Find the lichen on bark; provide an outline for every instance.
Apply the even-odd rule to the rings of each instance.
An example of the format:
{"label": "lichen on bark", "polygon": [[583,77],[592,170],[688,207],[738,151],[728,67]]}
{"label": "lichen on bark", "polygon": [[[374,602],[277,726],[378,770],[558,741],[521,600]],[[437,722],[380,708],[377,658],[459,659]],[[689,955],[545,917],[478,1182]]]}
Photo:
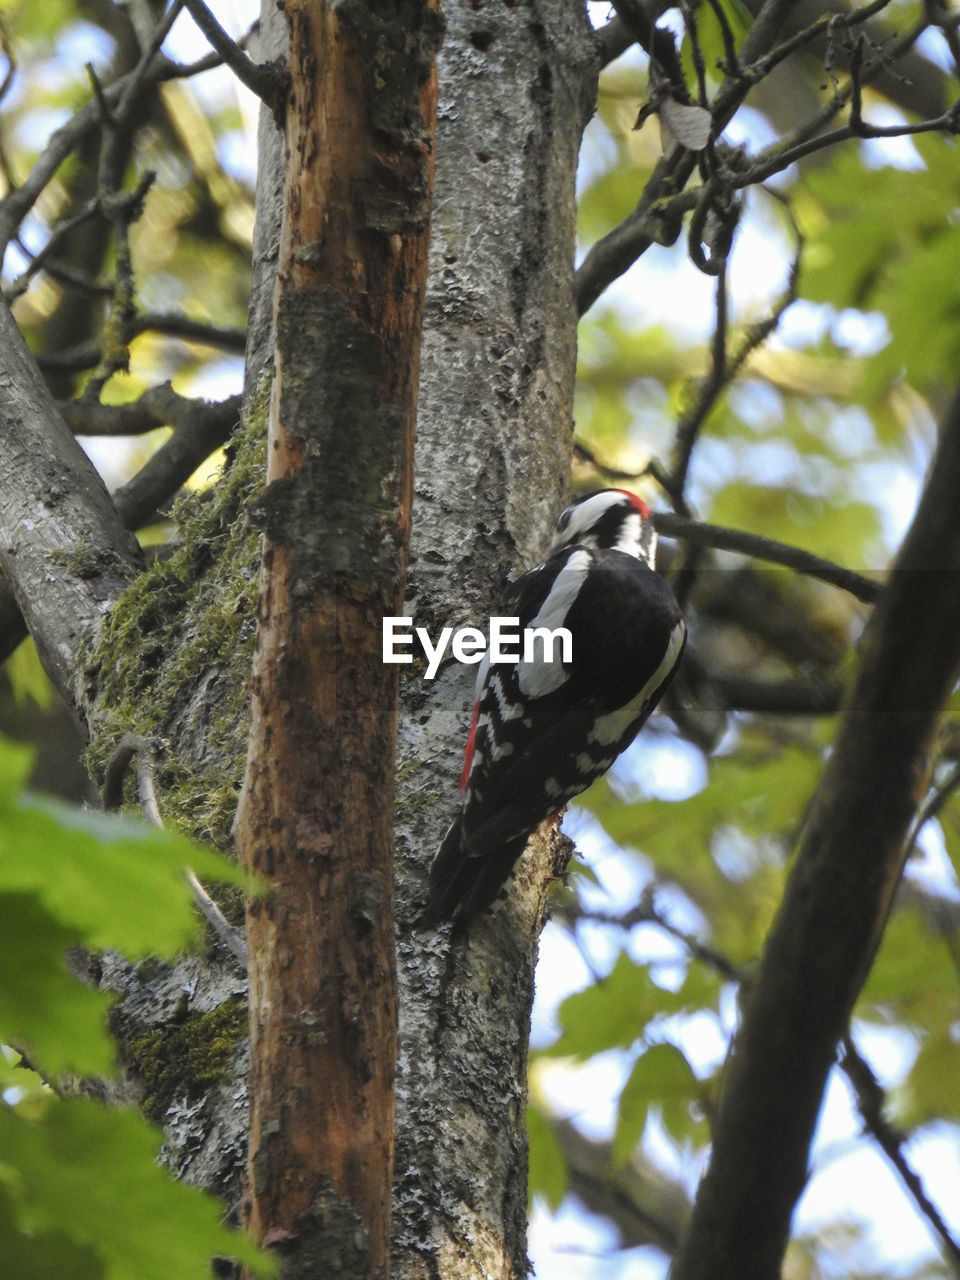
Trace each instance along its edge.
{"label": "lichen on bark", "polygon": [[133,731],[161,742],[156,781],[163,817],[193,837],[227,849],[244,767],[249,706],[249,674],[254,632],[260,535],[247,513],[263,486],[265,466],[265,417],[270,388],[264,383],[229,445],[222,474],[211,488],[186,494],[173,507],[178,536],[172,553],[160,557],[128,587],[108,615],[95,649],[86,657],[87,679],[96,685],[99,714],[86,759],[93,780],[99,782],[122,734]]}

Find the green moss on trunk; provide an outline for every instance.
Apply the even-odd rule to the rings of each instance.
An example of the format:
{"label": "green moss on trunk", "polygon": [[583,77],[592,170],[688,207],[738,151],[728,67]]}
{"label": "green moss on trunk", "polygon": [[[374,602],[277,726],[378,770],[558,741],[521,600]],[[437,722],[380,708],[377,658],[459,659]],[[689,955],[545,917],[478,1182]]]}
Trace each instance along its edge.
{"label": "green moss on trunk", "polygon": [[105,766],[123,734],[132,731],[162,741],[156,781],[163,817],[195,838],[227,848],[244,769],[249,708],[249,678],[255,631],[260,535],[248,518],[249,507],[263,490],[269,383],[265,381],[246,419],[232,439],[223,474],[210,490],[184,496],[173,510],[179,533],[176,548],[137,578],[110,612],[95,650],[87,659],[87,678],[95,688],[99,716],[86,759],[92,778],[101,783]]}

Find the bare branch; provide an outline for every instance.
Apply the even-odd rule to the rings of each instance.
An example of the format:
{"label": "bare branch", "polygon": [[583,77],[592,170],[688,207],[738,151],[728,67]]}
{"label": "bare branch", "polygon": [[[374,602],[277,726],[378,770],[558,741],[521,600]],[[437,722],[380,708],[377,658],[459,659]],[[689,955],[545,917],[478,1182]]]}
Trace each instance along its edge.
{"label": "bare branch", "polygon": [[[936,1207],[926,1194],[921,1179],[909,1163],[903,1150],[906,1137],[889,1122],[884,1113],[886,1101],[885,1095],[869,1064],[858,1051],[848,1028],[843,1036],[840,1066],[852,1086],[865,1131],[871,1135],[898,1174],[922,1216],[927,1219],[956,1269],[960,1272],[960,1248]],[[675,926],[657,907],[655,885],[645,890],[639,905],[622,914],[577,908],[557,914],[575,924],[583,920],[610,925],[627,931],[641,924],[652,924],[680,943],[692,958],[708,966],[726,980],[742,983],[744,975],[725,955]]]}
{"label": "bare branch", "polygon": [[5,444],[0,457],[0,564],[19,601],[48,675],[64,698],[83,734],[89,731],[93,708],[89,707],[81,649],[97,637],[106,611],[138,570],[142,561],[137,543],[124,528],[98,474],[57,413],[6,304],[0,302],[0,426]]}
{"label": "bare branch", "polygon": [[239,419],[241,396],[236,396],[217,404],[202,402],[188,402],[181,414],[173,436],[160,447],[139,472],[113,495],[114,503],[126,527],[133,529],[139,528],[180,489],[189,477],[217,447],[225,443]]}
{"label": "bare branch", "polygon": [[921,1179],[907,1159],[903,1149],[905,1138],[889,1121],[884,1113],[885,1095],[869,1064],[858,1051],[849,1032],[843,1037],[841,1065],[855,1092],[858,1109],[866,1130],[875,1140],[897,1173],[920,1213],[928,1222],[941,1243],[956,1272],[960,1275],[960,1245],[951,1233],[942,1216],[927,1195]]}
{"label": "bare branch", "polygon": [[768,680],[722,671],[716,668],[709,668],[705,675],[727,711],[784,716],[827,716],[835,714],[840,709],[844,688],[841,683],[825,679],[805,678],[787,678],[780,680]]}
{"label": "bare branch", "polygon": [[202,0],[185,0],[185,6],[196,24],[214,49],[242,83],[261,99],[268,106],[275,112],[288,84],[288,76],[282,68],[273,64],[257,64],[245,54],[238,44],[228,35]]}
{"label": "bare branch", "polygon": [[610,1144],[587,1139],[570,1120],[553,1120],[552,1126],[566,1161],[570,1191],[592,1212],[615,1223],[625,1248],[652,1245],[670,1255],[675,1249],[690,1214],[690,1201],[682,1183],[670,1178],[639,1148],[625,1165],[614,1166]]}
{"label": "bare branch", "polygon": [[796,547],[746,532],[695,521],[671,513],[659,511],[653,514],[656,530],[667,537],[676,537],[688,543],[734,552],[787,567],[845,590],[866,603],[872,603],[879,599],[882,589],[881,583]]}
{"label": "bare branch", "polygon": [[[65,160],[100,123],[100,106],[92,99],[68,121],[51,135],[22,185],[11,191],[0,203],[0,257],[2,257],[20,225]],[[152,85],[174,79],[187,78],[221,64],[220,55],[214,54],[190,64],[177,64],[157,54],[149,71],[142,75],[141,91],[145,92]],[[104,102],[111,109],[119,104],[131,79],[137,72],[137,68],[102,89]]]}
{"label": "bare branch", "polygon": [[828,1073],[888,915],[902,868],[920,780],[925,776],[941,711],[960,669],[960,601],[954,581],[960,558],[960,524],[955,499],[960,482],[960,398],[957,394],[944,422],[940,445],[916,516],[861,642],[859,672],[805,824],[785,895],[770,931],[759,970],[744,999],[743,1020],[727,1061],[709,1168],[700,1185],[689,1231],[674,1263],[675,1280],[721,1280],[739,1275],[748,1249],[756,1275],[778,1274],[794,1205],[806,1181],[808,1149]]}
{"label": "bare branch", "polygon": [[58,225],[51,233],[45,245],[35,254],[30,255],[30,261],[25,269],[3,293],[7,303],[12,303],[27,290],[35,274],[42,269],[47,268],[66,238],[75,230],[100,213],[100,203],[95,199],[86,203],[81,209]]}
{"label": "bare branch", "polygon": [[[575,293],[579,315],[583,315],[613,281],[625,272],[654,243],[672,245],[680,235],[682,213],[696,204],[683,189],[697,166],[697,156],[679,147],[671,156],[661,159],[648,182],[633,213],[611,232],[593,245],[575,274]],[[739,53],[740,63],[754,61],[769,51],[792,8],[792,0],[766,0]],[[715,134],[719,134],[736,112],[751,87],[751,81],[739,73],[735,76],[728,75],[716,98],[713,108]]]}
{"label": "bare branch", "polygon": [[[135,337],[146,332],[154,332],[226,350],[239,355],[243,354],[246,338],[244,330],[213,325],[178,313],[148,313],[133,317],[123,328],[123,340],[128,343]],[[37,366],[44,371],[77,372],[95,367],[101,359],[102,349],[98,341],[87,341],[59,352],[49,352],[36,355]]]}
{"label": "bare branch", "polygon": [[621,55],[635,43],[634,37],[627,25],[619,16],[615,16],[601,28],[595,32],[595,37],[600,56],[600,64],[603,68],[608,65]]}
{"label": "bare branch", "polygon": [[939,117],[910,124],[883,126],[872,125],[861,119],[787,147],[768,152],[766,158],[753,164],[734,180],[734,186],[743,187],[764,182],[806,156],[854,138],[862,139],[903,137],[932,132],[939,132],[956,135],[960,130],[960,99]]}

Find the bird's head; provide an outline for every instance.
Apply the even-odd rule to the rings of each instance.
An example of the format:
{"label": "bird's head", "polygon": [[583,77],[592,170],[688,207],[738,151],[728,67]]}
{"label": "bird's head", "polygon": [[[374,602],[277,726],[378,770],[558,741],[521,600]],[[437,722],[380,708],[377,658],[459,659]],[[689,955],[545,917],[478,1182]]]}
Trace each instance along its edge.
{"label": "bird's head", "polygon": [[654,568],[656,535],[650,510],[640,498],[625,489],[606,489],[581,496],[563,511],[557,521],[551,551],[568,546],[578,545],[597,550],[614,549],[636,557]]}

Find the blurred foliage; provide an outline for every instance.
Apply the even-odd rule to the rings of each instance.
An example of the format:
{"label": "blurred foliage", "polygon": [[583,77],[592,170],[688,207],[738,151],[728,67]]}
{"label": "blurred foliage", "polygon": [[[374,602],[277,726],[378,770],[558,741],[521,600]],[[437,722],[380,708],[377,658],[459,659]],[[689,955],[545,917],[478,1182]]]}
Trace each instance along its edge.
{"label": "blurred foliage", "polygon": [[[208,73],[197,78],[174,78],[141,94],[119,139],[119,190],[131,192],[146,170],[155,175],[141,215],[130,227],[137,313],[157,313],[242,331],[246,322],[253,226],[253,155],[239,143],[249,132],[256,108],[243,104],[235,83],[227,73]],[[163,7],[143,5],[137,13],[125,6],[66,0],[36,5],[10,0],[0,8],[7,64],[14,72],[3,102],[0,129],[0,195],[20,185],[51,140],[51,132],[91,99],[91,67],[105,90],[134,68],[141,53],[135,23]],[[57,360],[86,343],[100,340],[117,269],[112,239],[102,218],[95,216],[64,239],[51,271],[38,274],[16,307],[17,319],[36,355]],[[104,390],[105,403],[132,402],[149,386],[171,378],[183,395],[204,389],[210,379],[221,395],[225,362],[232,361],[232,390],[240,389],[238,351],[225,353],[198,337],[149,329],[130,339],[130,372],[115,375]],[[4,262],[5,282],[16,279],[54,232],[102,189],[102,151],[95,128],[62,162],[25,221]],[[64,398],[83,389],[90,374],[85,368],[61,373],[56,363],[48,370],[54,392]],[[194,41],[193,57],[203,54],[202,43]]]}
{"label": "blurred foliage", "polygon": [[236,882],[242,877],[234,866],[172,832],[145,827],[130,819],[83,811],[23,791],[31,753],[0,739],[0,1249],[10,1273],[43,1280],[66,1276],[129,1280],[206,1274],[213,1255],[235,1256],[270,1271],[249,1242],[221,1225],[221,1207],[194,1188],[175,1182],[156,1162],[161,1136],[132,1111],[115,1109],[82,1095],[77,1078],[114,1071],[114,1046],[106,1028],[109,996],[80,983],[68,966],[68,957],[76,947],[121,948],[132,957],[175,954],[196,935],[197,921],[183,869],[190,864],[212,879]]}
{"label": "blurred foliage", "polygon": [[[556,899],[555,924],[595,977],[558,1005],[554,1038],[535,1049],[532,1061],[531,1188],[555,1208],[565,1164],[550,1157],[549,1115],[560,1132],[583,1111],[609,1133],[609,1212],[625,1246],[644,1242],[617,1207],[616,1169],[638,1153],[692,1188],[704,1158],[722,1057],[717,1048],[734,1028],[736,991],[757,960],[835,727],[832,715],[749,713],[725,697],[719,673],[746,681],[847,681],[866,610],[844,593],[728,555],[701,551],[692,561],[681,544],[665,543],[661,560],[675,572],[682,564],[692,651],[665,708],[644,737],[581,801],[592,818],[577,844],[609,891],[576,875]],[[802,237],[797,302],[712,404],[695,440],[685,497],[694,516],[796,545],[854,569],[884,570],[908,523],[935,439],[935,423],[956,388],[960,361],[960,180],[955,139],[931,132],[889,144],[852,139],[812,155],[769,180],[784,202],[751,192],[738,230],[728,276],[727,350],[774,307],[797,247],[787,207]],[[951,800],[927,825],[857,1009],[852,1032],[886,1090],[887,1116],[907,1133],[909,1155],[943,1211],[960,1154],[960,1039],[956,1028],[960,973],[960,803]],[[675,456],[674,426],[710,372],[716,319],[712,283],[697,275],[682,239],[672,250],[655,246],[587,312],[581,324],[575,479],[584,487],[633,482],[655,507],[666,500],[647,464],[668,473]],[[634,210],[661,154],[656,118],[632,127],[649,92],[647,59],[635,50],[602,73],[597,117],[588,130],[581,173],[580,230],[584,252]],[[918,1230],[907,1196],[884,1192],[881,1209],[867,1189],[884,1180],[876,1171],[812,1231],[802,1217],[785,1275],[947,1275],[934,1246],[883,1256],[897,1232]],[[761,87],[728,135],[746,158],[774,145],[833,91],[822,49],[796,54],[779,69],[776,92]],[[858,1171],[883,1162],[841,1085],[847,1104],[830,1107],[811,1181],[856,1150]],[[722,8],[738,46],[751,21],[741,4],[694,6],[710,94],[716,91],[725,50],[715,11]],[[888,93],[864,90],[864,115],[887,124],[909,120],[893,75]],[[621,1085],[610,1116],[590,1103],[593,1073],[615,1060]],[[884,15],[887,33],[923,21],[922,7],[898,4]],[[929,61],[929,78],[947,106],[960,92],[954,74]],[[951,775],[958,741],[951,719],[934,779]],[[679,43],[687,84],[697,94],[690,35]],[[947,44],[932,30],[923,54],[950,62]],[[924,1143],[928,1135],[953,1153],[937,1162]],[[567,1169],[567,1192],[580,1188],[575,1170]]]}
{"label": "blurred foliage", "polygon": [[[43,674],[31,643],[24,643],[5,665],[0,691],[0,724],[39,743],[38,757],[0,738],[0,1250],[4,1273],[39,1280],[123,1280],[208,1275],[213,1257],[239,1258],[266,1275],[272,1268],[247,1239],[224,1226],[222,1204],[171,1177],[158,1161],[162,1135],[133,1111],[102,1104],[99,1094],[115,1092],[116,1047],[106,1027],[111,998],[74,976],[84,949],[121,949],[130,959],[174,955],[198,939],[198,919],[183,871],[188,865],[210,880],[239,884],[237,868],[174,832],[80,808],[25,789],[28,780],[67,796],[84,794],[79,741]],[[155,175],[142,210],[130,225],[133,290],[127,370],[119,366],[96,397],[104,406],[126,404],[167,379],[184,395],[223,395],[240,389],[240,342],[219,332],[246,326],[253,220],[253,155],[237,145],[257,112],[242,102],[231,76],[218,72],[146,86],[114,129],[116,169],[109,180],[97,117],[57,166],[5,251],[3,286],[16,288],[16,316],[56,397],[70,399],[89,385],[102,349],[118,336],[112,314],[123,280],[108,212],[114,194],[133,192],[148,169]],[[92,101],[92,75],[105,93],[138,64],[144,22],[156,21],[164,6],[100,4],[93,0],[4,0],[0,7],[0,198],[18,191],[42,158]],[[111,489],[136,472],[171,433],[148,421],[139,439],[90,445]],[[49,244],[54,251],[40,271],[32,263]],[[214,325],[208,341],[197,325]],[[196,40],[189,58],[204,54]]]}

